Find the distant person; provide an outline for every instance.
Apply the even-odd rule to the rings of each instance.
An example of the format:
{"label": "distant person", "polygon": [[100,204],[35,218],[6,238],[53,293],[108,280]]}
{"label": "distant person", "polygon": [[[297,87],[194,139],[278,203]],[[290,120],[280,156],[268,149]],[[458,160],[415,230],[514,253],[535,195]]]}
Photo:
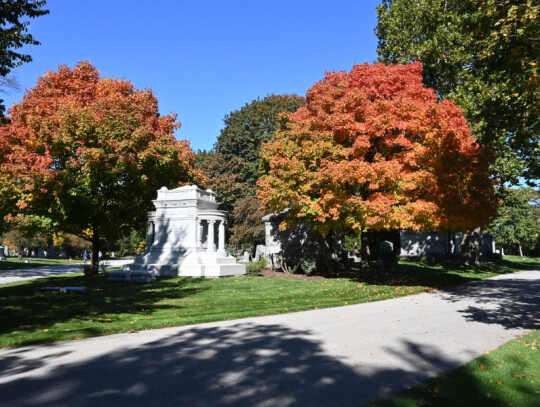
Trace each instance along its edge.
{"label": "distant person", "polygon": [[354,257],[359,257],[359,253],[358,246],[357,242],[355,242],[353,248],[353,253]]}
{"label": "distant person", "polygon": [[88,259],[88,254],[86,250],[85,250],[83,254],[83,263],[86,263]]}
{"label": "distant person", "polygon": [[102,260],[103,254],[100,250],[98,253],[98,262],[101,262]]}

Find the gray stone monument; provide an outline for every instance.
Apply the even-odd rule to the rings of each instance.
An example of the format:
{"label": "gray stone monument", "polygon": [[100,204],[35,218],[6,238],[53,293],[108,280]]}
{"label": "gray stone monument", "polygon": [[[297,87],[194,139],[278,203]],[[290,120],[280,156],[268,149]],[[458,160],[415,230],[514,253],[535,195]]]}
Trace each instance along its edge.
{"label": "gray stone monument", "polygon": [[235,258],[226,254],[225,247],[225,234],[226,212],[217,209],[219,204],[216,200],[215,194],[210,190],[202,190],[194,185],[168,190],[165,186],[157,192],[157,199],[153,201],[156,211],[148,213],[148,250],[143,254],[136,257],[133,264],[124,266],[124,272],[129,273],[136,270],[150,270],[155,271],[157,275],[175,275],[182,276],[215,277],[246,274],[246,267],[242,264],[237,264]]}

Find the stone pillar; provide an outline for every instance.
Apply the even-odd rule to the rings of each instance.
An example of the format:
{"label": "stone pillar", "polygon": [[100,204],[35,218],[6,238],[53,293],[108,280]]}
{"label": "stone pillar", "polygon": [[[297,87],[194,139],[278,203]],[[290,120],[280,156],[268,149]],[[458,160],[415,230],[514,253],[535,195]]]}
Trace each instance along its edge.
{"label": "stone pillar", "polygon": [[200,248],[202,245],[201,241],[202,237],[202,230],[201,219],[197,218],[196,223],[195,237],[196,245],[197,248]]}
{"label": "stone pillar", "polygon": [[216,248],[215,249],[214,236],[214,228],[215,220],[208,220],[208,230],[207,247],[207,251],[210,252],[215,252]]}
{"label": "stone pillar", "polygon": [[224,219],[220,221],[219,225],[218,248],[218,253],[223,254],[225,254],[225,221]]}
{"label": "stone pillar", "polygon": [[151,222],[148,222],[147,243],[147,249],[148,251],[153,244],[155,239],[155,224],[153,221],[149,221]]}

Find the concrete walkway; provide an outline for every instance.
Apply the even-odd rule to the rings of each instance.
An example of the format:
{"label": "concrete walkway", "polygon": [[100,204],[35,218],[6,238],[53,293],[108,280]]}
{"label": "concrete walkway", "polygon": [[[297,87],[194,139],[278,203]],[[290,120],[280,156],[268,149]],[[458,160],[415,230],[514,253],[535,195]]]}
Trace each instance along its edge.
{"label": "concrete walkway", "polygon": [[[0,285],[11,282],[52,276],[71,273],[81,273],[80,263],[78,264],[73,264],[41,267],[0,271]],[[125,260],[106,260],[110,265],[110,267],[114,267],[132,263],[134,259],[127,259]]]}
{"label": "concrete walkway", "polygon": [[516,337],[540,327],[540,271],[528,271],[471,283],[454,289],[353,306],[148,331],[0,351],[0,406],[20,407],[27,406],[220,406],[294,407],[307,406],[359,406],[445,371],[451,370]]}

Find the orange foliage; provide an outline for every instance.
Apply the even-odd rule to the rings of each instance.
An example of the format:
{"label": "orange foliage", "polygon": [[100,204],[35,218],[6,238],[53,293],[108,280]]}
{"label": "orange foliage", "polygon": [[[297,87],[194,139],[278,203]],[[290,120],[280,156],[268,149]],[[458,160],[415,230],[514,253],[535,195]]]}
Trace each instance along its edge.
{"label": "orange foliage", "polygon": [[174,113],[163,117],[158,112],[158,101],[150,89],[138,90],[128,80],[101,78],[99,71],[88,62],[81,62],[72,69],[64,66],[39,78],[37,85],[26,93],[21,101],[10,109],[10,123],[0,127],[0,144],[3,155],[0,159],[0,189],[9,192],[16,201],[15,216],[8,215],[6,219],[20,224],[25,219],[50,218],[55,229],[79,235],[89,228],[97,235],[105,237],[121,232],[121,225],[129,226],[144,220],[156,190],[162,186],[174,187],[197,180],[200,176],[194,169],[194,156],[187,141],[177,141],[173,133],[180,126]]}
{"label": "orange foliage", "polygon": [[258,197],[267,210],[275,212],[290,208],[288,223],[293,222],[299,218],[311,222],[323,235],[332,229],[344,227],[359,231],[403,228],[420,229],[468,229],[486,224],[495,208],[493,183],[489,173],[489,154],[476,143],[459,107],[449,100],[439,102],[433,90],[425,87],[422,82],[422,64],[416,63],[405,65],[362,64],[354,66],[351,72],[332,72],[308,90],[306,106],[291,114],[281,116],[281,128],[263,148],[261,154],[266,163],[268,173],[258,181]]}

